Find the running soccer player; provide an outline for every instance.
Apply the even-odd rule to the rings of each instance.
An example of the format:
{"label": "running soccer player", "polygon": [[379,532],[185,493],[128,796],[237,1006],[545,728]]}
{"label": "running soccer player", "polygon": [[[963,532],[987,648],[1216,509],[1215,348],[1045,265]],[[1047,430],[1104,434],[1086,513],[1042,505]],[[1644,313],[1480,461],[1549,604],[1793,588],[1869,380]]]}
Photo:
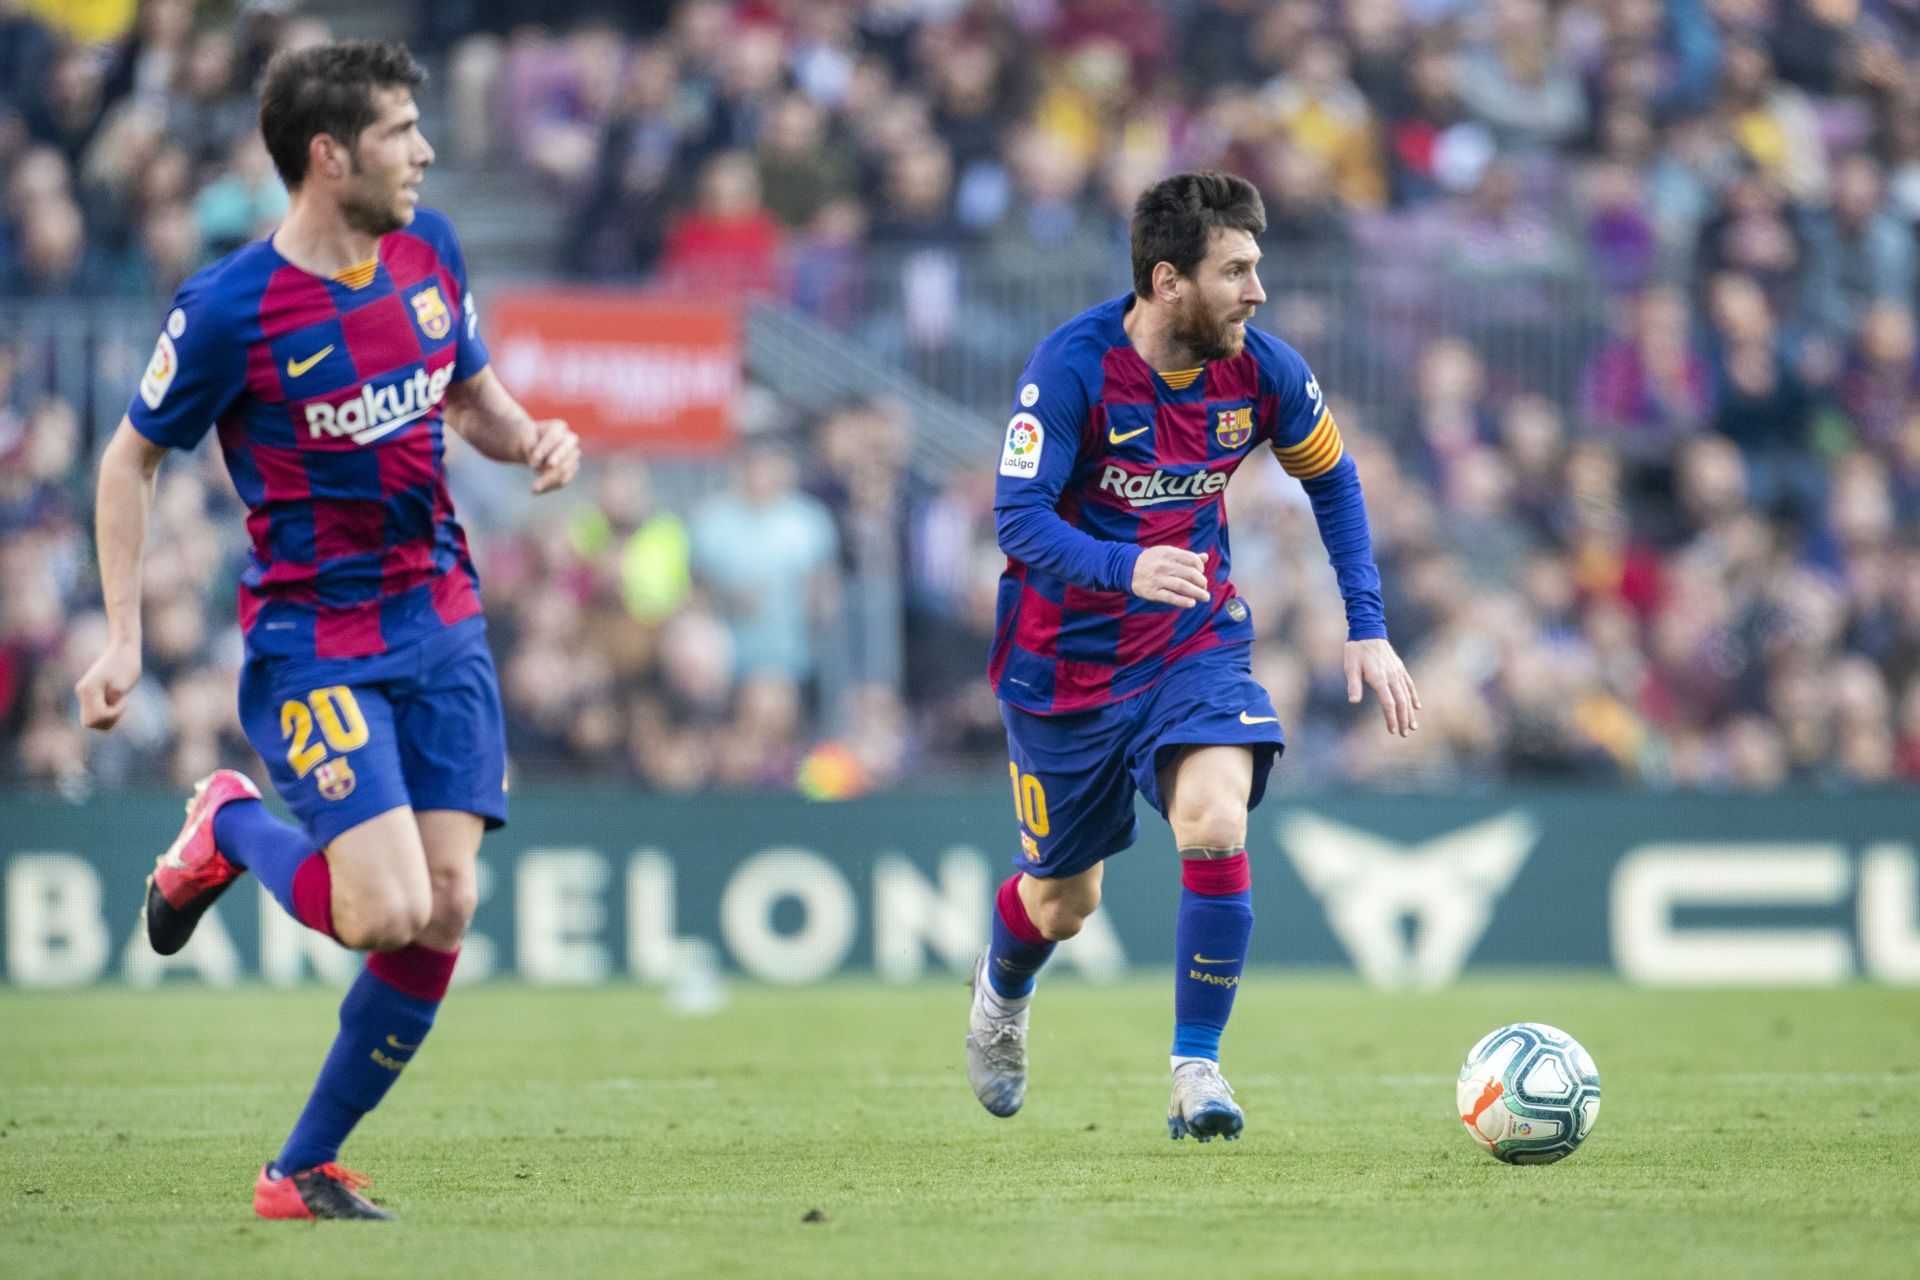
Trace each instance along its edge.
{"label": "running soccer player", "polygon": [[533,421],[490,371],[459,245],[445,216],[418,206],[417,189],[435,154],[420,133],[412,93],[425,77],[404,46],[360,40],[277,54],[261,80],[261,130],[292,200],[280,229],[198,273],[180,288],[128,413],[101,458],[96,529],[109,644],[76,685],[84,723],[105,731],[119,720],[141,672],[141,562],[157,469],[168,449],[191,449],[215,423],[229,473],[249,512],[250,558],[238,594],[247,654],[239,685],[240,720],[300,827],[273,817],[248,777],[221,769],[195,787],[184,826],[148,881],[144,922],[156,952],[178,952],[209,905],[249,869],[298,921],[370,956],[341,1005],[339,1033],[290,1137],[256,1179],[253,1210],[263,1218],[389,1218],[362,1193],[368,1179],[336,1163],[338,1148],[413,1057],[433,1024],[476,901],[475,860],[482,833],[507,819],[503,715],[471,558],[453,513],[443,468],[443,420],[486,457],[531,467],[535,494],[564,486],[579,468],[579,441],[561,420]]}
{"label": "running soccer player", "polygon": [[1414,731],[1418,694],[1388,640],[1360,484],[1318,383],[1295,350],[1246,324],[1265,297],[1256,272],[1266,215],[1256,189],[1236,176],[1208,172],[1174,175],[1142,193],[1130,221],[1134,292],[1087,310],[1044,339],[1025,367],[999,465],[995,508],[999,544],[1007,555],[989,671],[1007,729],[1021,850],[997,895],[990,943],[975,965],[967,1042],[969,1083],[990,1113],[1010,1117],[1025,1101],[1028,1015],[1035,977],[1058,943],[1077,934],[1099,903],[1104,861],[1136,839],[1136,790],[1169,820],[1181,858],[1169,1133],[1236,1139],[1245,1119],[1219,1069],[1219,1048],[1247,954],[1253,920],[1245,832],[1284,741],[1270,697],[1250,676],[1250,612],[1230,581],[1224,491],[1233,471],[1263,442],[1304,486],[1337,575],[1349,626],[1344,661],[1349,702],[1375,689],[1390,733]]}

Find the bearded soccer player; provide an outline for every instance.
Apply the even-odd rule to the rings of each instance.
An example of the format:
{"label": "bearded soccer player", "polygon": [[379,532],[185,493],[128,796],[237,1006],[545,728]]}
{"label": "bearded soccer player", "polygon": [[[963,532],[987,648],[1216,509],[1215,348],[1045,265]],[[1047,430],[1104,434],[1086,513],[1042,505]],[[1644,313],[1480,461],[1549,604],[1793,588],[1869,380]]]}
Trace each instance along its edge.
{"label": "bearded soccer player", "polygon": [[277,55],[262,77],[260,126],[292,201],[280,229],[207,268],[181,286],[129,411],[101,458],[96,529],[109,645],[76,686],[85,724],[106,731],[118,721],[141,671],[141,559],[157,469],[167,450],[192,448],[214,424],[231,478],[249,513],[250,554],[238,594],[247,654],[238,689],[242,725],[300,826],[276,819],[244,774],[220,769],[195,787],[184,826],[148,881],[144,924],[156,952],[177,953],[212,902],[249,870],[300,923],[370,955],[341,1005],[338,1036],[285,1146],[258,1174],[253,1208],[262,1218],[389,1218],[363,1191],[367,1178],[335,1162],[342,1142],[392,1085],[432,1028],[476,900],[475,859],[483,832],[507,818],[502,710],[466,537],[454,518],[443,468],[443,422],[488,458],[529,466],[535,494],[564,486],[579,468],[579,442],[563,421],[533,421],[490,371],[460,248],[446,217],[418,206],[417,190],[432,159],[412,96],[425,75],[402,45],[348,41]]}
{"label": "bearded soccer player", "polygon": [[1257,273],[1265,211],[1253,186],[1225,173],[1182,173],[1142,194],[1130,222],[1134,291],[1079,315],[1040,343],[1025,370],[998,469],[995,519],[1006,556],[989,672],[1007,729],[1021,850],[997,896],[990,944],[976,963],[967,1040],[969,1081],[994,1116],[1014,1115],[1026,1097],[1028,1013],[1036,976],[1058,943],[1075,935],[1098,906],[1105,860],[1135,840],[1137,791],[1170,822],[1181,859],[1169,1128],[1172,1138],[1238,1138],[1245,1119],[1219,1069],[1219,1047],[1245,963],[1253,923],[1246,829],[1285,741],[1270,697],[1250,676],[1250,612],[1230,580],[1224,492],[1231,473],[1263,443],[1305,487],[1345,603],[1349,636],[1343,656],[1349,702],[1375,689],[1391,734],[1414,730],[1418,694],[1387,636],[1360,482],[1316,381],[1298,352],[1247,324],[1265,298]]}

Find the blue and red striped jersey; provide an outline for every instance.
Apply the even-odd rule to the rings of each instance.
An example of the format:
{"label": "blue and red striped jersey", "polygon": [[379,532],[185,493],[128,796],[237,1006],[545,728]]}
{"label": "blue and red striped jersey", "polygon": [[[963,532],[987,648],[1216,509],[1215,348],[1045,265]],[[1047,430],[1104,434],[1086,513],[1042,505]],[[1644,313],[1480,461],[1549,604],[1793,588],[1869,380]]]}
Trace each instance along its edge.
{"label": "blue and red striped jersey", "polygon": [[[1262,442],[1271,446],[1285,470],[1305,483],[1346,600],[1351,639],[1386,635],[1359,482],[1318,384],[1303,358],[1285,343],[1249,326],[1241,354],[1182,373],[1156,373],[1134,349],[1122,325],[1132,294],[1089,309],[1044,339],[1026,366],[1001,455],[995,502],[1000,541],[1009,558],[1000,582],[989,676],[1000,699],[1034,714],[1065,714],[1106,706],[1150,688],[1170,664],[1221,645],[1252,641],[1249,610],[1229,578],[1231,563],[1224,492],[1231,474]],[[1211,599],[1187,609],[1143,600],[1130,592],[1135,561],[1152,545],[1177,545],[1205,554]]]}
{"label": "blue and red striped jersey", "polygon": [[457,241],[445,215],[422,208],[408,228],[380,237],[376,260],[340,278],[319,277],[287,262],[266,239],[236,251],[189,279],[180,289],[128,413],[133,426],[156,444],[189,450],[215,425],[230,475],[245,506],[251,545],[239,595],[239,618],[250,654],[297,658],[344,658],[384,653],[480,612],[477,576],[449,497],[443,463],[443,402],[448,386],[478,374],[488,362]]}

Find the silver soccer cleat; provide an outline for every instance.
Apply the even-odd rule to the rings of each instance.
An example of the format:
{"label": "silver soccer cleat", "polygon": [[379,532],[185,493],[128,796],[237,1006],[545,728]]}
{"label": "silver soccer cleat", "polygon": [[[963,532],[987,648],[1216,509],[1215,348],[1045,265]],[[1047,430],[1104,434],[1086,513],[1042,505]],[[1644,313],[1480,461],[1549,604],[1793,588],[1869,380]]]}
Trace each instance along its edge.
{"label": "silver soccer cleat", "polygon": [[1171,1138],[1178,1140],[1190,1134],[1203,1144],[1216,1135],[1232,1141],[1239,1137],[1244,1124],[1244,1112],[1234,1101],[1231,1086],[1224,1080],[1216,1064],[1202,1060],[1184,1062],[1174,1074],[1168,1121]]}
{"label": "silver soccer cleat", "polygon": [[978,1100],[991,1114],[1001,1117],[1013,1116],[1024,1103],[1027,1078],[1026,1042],[1029,1010],[1024,1005],[1011,1014],[995,1014],[989,1007],[992,990],[986,976],[987,951],[980,952],[971,980],[972,998],[966,1042],[968,1079]]}

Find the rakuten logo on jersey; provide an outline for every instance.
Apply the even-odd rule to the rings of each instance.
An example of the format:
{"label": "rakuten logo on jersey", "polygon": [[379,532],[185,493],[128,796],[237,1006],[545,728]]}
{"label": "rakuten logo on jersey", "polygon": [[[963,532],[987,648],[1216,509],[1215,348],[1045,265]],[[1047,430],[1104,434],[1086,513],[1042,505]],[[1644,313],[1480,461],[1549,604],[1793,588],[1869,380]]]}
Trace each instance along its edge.
{"label": "rakuten logo on jersey", "polygon": [[423,368],[404,380],[383,385],[366,384],[357,397],[339,404],[312,403],[305,406],[306,421],[311,437],[348,437],[358,444],[366,444],[426,415],[441,402],[453,375],[451,362],[429,375]]}
{"label": "rakuten logo on jersey", "polygon": [[1226,487],[1230,476],[1224,471],[1200,471],[1182,475],[1157,469],[1147,474],[1131,474],[1120,466],[1108,465],[1103,468],[1098,485],[1099,490],[1125,499],[1130,506],[1139,507],[1186,501],[1196,501],[1219,495]]}

